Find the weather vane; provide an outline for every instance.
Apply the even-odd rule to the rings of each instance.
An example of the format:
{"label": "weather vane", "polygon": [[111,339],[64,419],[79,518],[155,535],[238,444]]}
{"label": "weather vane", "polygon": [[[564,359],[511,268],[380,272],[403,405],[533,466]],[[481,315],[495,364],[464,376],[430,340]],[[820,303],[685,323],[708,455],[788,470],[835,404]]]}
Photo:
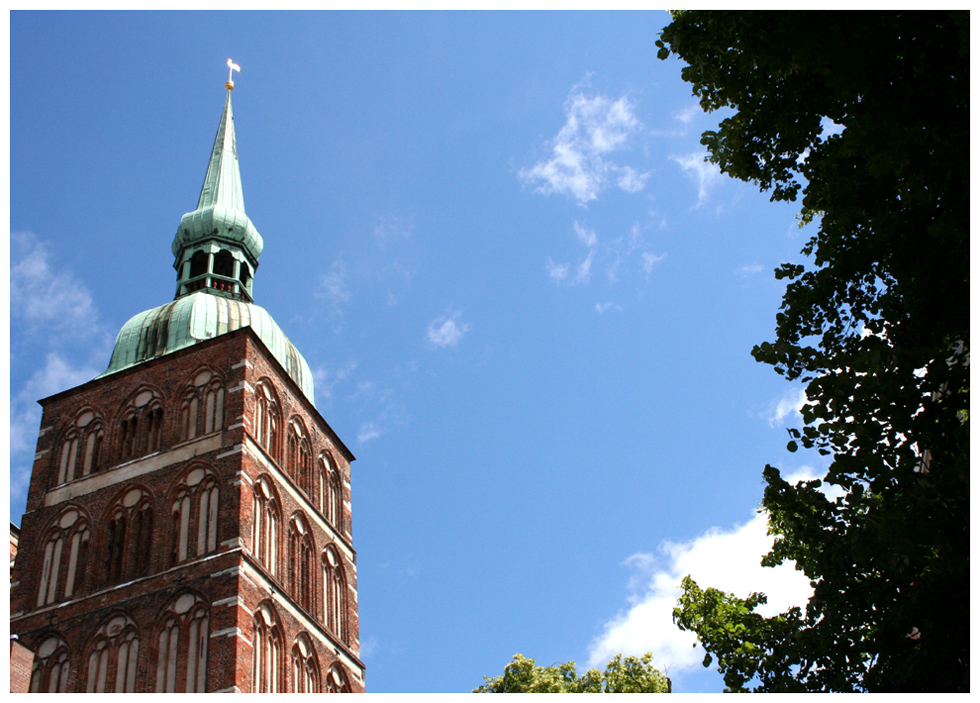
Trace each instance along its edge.
{"label": "weather vane", "polygon": [[226,88],[229,90],[234,90],[234,83],[232,79],[232,75],[233,71],[241,71],[240,66],[233,62],[230,57],[227,61],[227,65],[229,68],[229,78],[226,84]]}

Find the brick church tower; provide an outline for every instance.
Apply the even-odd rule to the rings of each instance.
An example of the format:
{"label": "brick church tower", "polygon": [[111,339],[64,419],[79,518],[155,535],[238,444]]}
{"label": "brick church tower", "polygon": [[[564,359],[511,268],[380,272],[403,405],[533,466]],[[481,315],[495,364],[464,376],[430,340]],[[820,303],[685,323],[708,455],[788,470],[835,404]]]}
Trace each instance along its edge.
{"label": "brick church tower", "polygon": [[351,533],[350,464],[354,457],[315,408],[312,375],[305,360],[266,311],[253,303],[253,278],[264,242],[245,212],[236,145],[229,80],[225,104],[197,208],[182,217],[172,247],[178,276],[175,300],[134,316],[120,330],[107,372],[93,380],[40,401],[43,413],[11,587],[11,633],[34,654],[29,690],[83,692],[363,692],[365,670],[359,658],[356,565]]}

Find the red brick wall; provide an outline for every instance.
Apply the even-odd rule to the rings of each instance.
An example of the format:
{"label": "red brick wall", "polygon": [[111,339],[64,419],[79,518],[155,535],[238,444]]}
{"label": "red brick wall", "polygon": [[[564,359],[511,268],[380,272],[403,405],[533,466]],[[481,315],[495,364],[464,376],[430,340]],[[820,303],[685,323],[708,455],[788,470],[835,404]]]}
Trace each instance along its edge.
{"label": "red brick wall", "polygon": [[[207,690],[251,690],[252,619],[261,602],[270,600],[280,620],[284,643],[282,681],[290,687],[289,652],[299,631],[310,632],[323,677],[334,662],[343,662],[353,690],[363,691],[363,666],[359,660],[355,555],[351,543],[349,503],[350,453],[249,328],[245,328],[45,399],[37,451],[20,538],[20,549],[11,580],[11,628],[29,648],[57,636],[70,650],[69,690],[85,691],[92,637],[115,613],[123,613],[137,625],[140,641],[136,691],[153,691],[156,683],[157,638],[166,609],[181,593],[191,592],[210,605]],[[328,452],[344,478],[344,523],[336,530],[325,521],[285,467],[283,455],[270,456],[251,438],[256,388],[262,378],[274,391],[280,403],[283,430],[292,417],[303,419],[314,454]],[[323,575],[317,574],[314,612],[304,613],[293,593],[287,573],[289,521],[296,512],[306,516],[318,557],[331,542],[345,555],[348,636],[341,641],[323,626]],[[214,475],[219,486],[217,550],[174,565],[172,508],[181,479],[199,466]],[[47,537],[70,508],[89,520],[91,534],[81,582],[70,602],[37,607]],[[114,505],[135,486],[150,500],[153,517],[152,537],[143,556],[145,574],[125,583],[109,583],[104,562],[109,546],[108,522]],[[103,464],[100,472],[57,486],[61,445],[82,409],[94,412],[104,421]],[[224,429],[189,441],[180,441],[180,410],[185,391],[203,368],[224,381]],[[279,553],[283,562],[276,576],[270,576],[251,553],[252,490],[260,475],[275,486],[281,502]],[[132,399],[149,390],[161,403],[163,418],[160,452],[120,463],[123,418]],[[66,568],[61,568],[59,593],[64,591]],[[182,681],[184,661],[178,665],[177,680]]]}
{"label": "red brick wall", "polygon": [[33,653],[15,640],[11,640],[10,647],[10,693],[26,693],[29,689],[33,663]]}

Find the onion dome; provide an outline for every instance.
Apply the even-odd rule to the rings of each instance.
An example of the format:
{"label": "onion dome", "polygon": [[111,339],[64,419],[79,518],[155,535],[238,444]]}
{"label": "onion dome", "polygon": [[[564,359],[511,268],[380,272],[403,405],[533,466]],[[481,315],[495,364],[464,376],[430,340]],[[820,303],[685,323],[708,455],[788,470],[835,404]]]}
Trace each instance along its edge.
{"label": "onion dome", "polygon": [[120,330],[105,376],[244,327],[251,327],[310,402],[314,403],[314,383],[309,365],[266,310],[252,302],[253,274],[263,247],[263,239],[246,215],[238,161],[231,102],[232,83],[229,79],[225,105],[197,208],[183,216],[172,246],[177,272],[177,292],[173,301],[134,316]]}
{"label": "onion dome", "polygon": [[171,302],[135,315],[120,329],[107,372],[101,375],[108,375],[244,327],[251,327],[269,350],[310,401],[314,403],[314,383],[309,365],[266,310],[260,306],[221,296],[217,296],[203,290],[180,297]]}

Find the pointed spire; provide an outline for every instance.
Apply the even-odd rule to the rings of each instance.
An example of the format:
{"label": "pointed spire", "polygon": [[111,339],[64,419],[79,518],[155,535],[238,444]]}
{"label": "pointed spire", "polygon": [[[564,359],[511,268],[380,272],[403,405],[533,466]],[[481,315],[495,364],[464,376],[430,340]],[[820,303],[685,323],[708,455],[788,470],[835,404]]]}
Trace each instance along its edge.
{"label": "pointed spire", "polygon": [[244,198],[238,161],[232,106],[232,88],[228,88],[226,101],[213,148],[211,157],[197,207],[198,210],[219,204],[227,208],[245,212]]}
{"label": "pointed spire", "polygon": [[[229,78],[225,103],[198,203],[197,209],[183,215],[172,245],[178,278],[175,298],[200,290],[224,297],[230,297],[252,302],[253,277],[263,246],[263,239],[246,214],[237,150],[231,96],[234,84]],[[229,72],[240,69],[229,60]]]}

